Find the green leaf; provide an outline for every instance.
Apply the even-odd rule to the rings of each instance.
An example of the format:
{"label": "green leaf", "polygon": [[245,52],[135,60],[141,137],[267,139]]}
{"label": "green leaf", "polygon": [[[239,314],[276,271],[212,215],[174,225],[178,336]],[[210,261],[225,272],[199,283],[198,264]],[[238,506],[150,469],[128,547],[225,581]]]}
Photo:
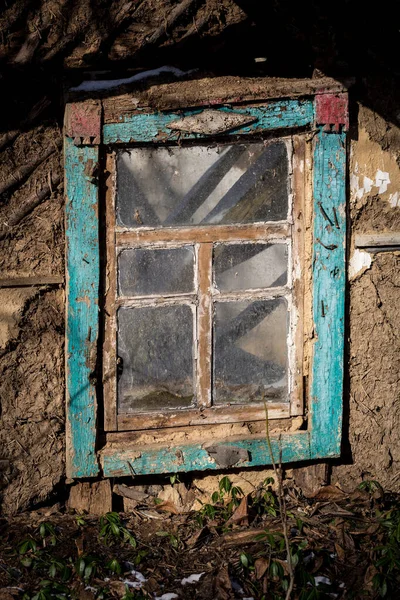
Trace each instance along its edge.
{"label": "green leaf", "polygon": [[248,568],[249,564],[248,556],[244,553],[243,552],[240,556],[240,561],[242,565],[246,568]]}

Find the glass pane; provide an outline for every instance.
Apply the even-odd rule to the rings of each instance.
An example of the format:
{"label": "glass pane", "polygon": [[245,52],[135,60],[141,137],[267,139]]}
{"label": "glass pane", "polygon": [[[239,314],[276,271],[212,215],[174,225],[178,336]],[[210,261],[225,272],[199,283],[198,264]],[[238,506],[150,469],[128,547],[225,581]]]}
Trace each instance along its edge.
{"label": "glass pane", "polygon": [[119,412],[144,411],[184,408],[192,405],[194,393],[193,388],[193,334],[194,318],[192,308],[186,305],[174,305],[176,306],[120,308],[118,312],[118,356],[119,360],[118,405]]}
{"label": "glass pane", "polygon": [[287,304],[284,298],[269,300],[226,302],[217,303],[215,307],[214,340],[214,404],[236,403],[240,404],[262,402],[263,398],[286,401],[287,381]]}
{"label": "glass pane", "polygon": [[287,283],[287,244],[262,244],[222,244],[214,247],[214,275],[216,287],[222,292],[226,292],[283,286]]}
{"label": "glass pane", "polygon": [[117,224],[127,227],[247,223],[280,220],[286,220],[288,209],[288,161],[286,145],[282,140],[269,143],[253,143],[230,145],[179,147],[137,148],[119,152],[117,163]]}
{"label": "glass pane", "polygon": [[123,250],[119,255],[118,261],[119,293],[125,296],[142,296],[158,294],[163,295],[194,292],[194,249],[191,245],[179,248],[155,249],[140,248]]}

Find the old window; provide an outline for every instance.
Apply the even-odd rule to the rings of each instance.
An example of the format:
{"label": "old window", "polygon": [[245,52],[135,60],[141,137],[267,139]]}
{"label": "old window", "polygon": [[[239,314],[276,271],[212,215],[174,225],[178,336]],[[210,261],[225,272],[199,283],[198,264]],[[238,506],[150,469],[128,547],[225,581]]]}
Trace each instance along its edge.
{"label": "old window", "polygon": [[[67,112],[66,155],[69,299],[68,318],[68,412],[70,428],[69,475],[90,476],[98,472],[95,411],[98,397],[104,410],[100,419],[107,441],[100,453],[105,476],[160,472],[268,464],[269,458],[262,430],[266,402],[269,420],[304,416],[304,427],[271,440],[284,461],[336,455],[340,444],[343,327],[345,211],[344,206],[346,95],[328,93],[296,100],[276,100],[219,107],[157,112],[138,110],[118,115],[103,101],[104,122],[99,101],[70,105]],[[221,424],[246,423],[243,437],[215,439]],[[137,445],[141,432],[159,432],[160,444]],[[164,442],[177,431],[188,432],[186,443]],[[97,164],[105,164],[103,180]],[[198,433],[191,438],[191,427]]]}

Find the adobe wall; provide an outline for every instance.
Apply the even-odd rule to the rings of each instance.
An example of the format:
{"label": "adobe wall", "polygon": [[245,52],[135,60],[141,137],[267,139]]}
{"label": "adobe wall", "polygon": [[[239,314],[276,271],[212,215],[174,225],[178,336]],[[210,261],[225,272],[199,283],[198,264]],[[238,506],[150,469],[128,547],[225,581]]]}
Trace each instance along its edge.
{"label": "adobe wall", "polygon": [[[253,75],[310,76],[314,67],[329,75],[343,71],[341,50],[329,48],[326,40],[335,36],[335,31],[327,30],[323,14],[314,18],[311,32],[302,21],[295,24],[275,7],[281,28],[271,36],[286,35],[295,60],[295,73],[288,73],[287,61],[275,59],[270,48],[264,49],[264,36],[257,34],[257,15],[243,15],[242,3],[207,1],[200,4],[193,29],[193,13],[189,10],[171,22],[168,36],[162,29],[165,18],[177,5],[171,1],[151,2],[131,14],[129,4],[121,12],[114,1],[106,15],[98,11],[99,20],[110,25],[100,27],[89,2],[76,2],[79,11],[62,25],[54,16],[67,9],[65,2],[43,2],[35,13],[21,0],[0,17],[5,36],[0,51],[7,106],[2,115],[0,137],[0,279],[37,277],[37,286],[0,287],[0,488],[3,512],[11,513],[65,494],[64,448],[65,438],[64,401],[64,215],[62,157],[60,146],[63,108],[63,77],[81,80],[84,68],[124,70],[128,67],[147,68],[171,63],[181,68],[200,67],[208,73]],[[352,95],[352,121],[348,194],[350,214],[347,363],[343,457],[332,465],[332,480],[346,488],[356,485],[362,479],[375,479],[388,489],[400,491],[400,441],[398,436],[400,416],[400,330],[398,312],[400,301],[399,253],[392,252],[369,255],[354,251],[354,232],[400,231],[400,153],[399,108],[394,90],[398,87],[388,71],[368,80],[359,65],[350,63],[345,68],[358,79]],[[202,478],[205,493],[217,488],[213,476]],[[33,19],[42,35],[38,42],[27,24]],[[144,49],[151,33],[158,34],[147,56]],[[247,474],[253,486],[265,473]],[[267,55],[266,67],[254,62],[254,57]],[[75,31],[85,19],[87,31]],[[241,52],[236,50],[238,35],[242,41]],[[373,43],[371,52],[379,52]]]}

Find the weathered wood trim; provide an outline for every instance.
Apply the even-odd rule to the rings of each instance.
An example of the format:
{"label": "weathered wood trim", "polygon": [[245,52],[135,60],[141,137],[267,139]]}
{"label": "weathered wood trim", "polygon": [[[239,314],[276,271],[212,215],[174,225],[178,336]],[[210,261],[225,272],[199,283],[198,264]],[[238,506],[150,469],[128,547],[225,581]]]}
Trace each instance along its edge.
{"label": "weathered wood trim", "polygon": [[[199,114],[200,110],[186,110],[180,114],[175,112],[143,114],[122,115],[118,123],[105,124],[103,128],[103,139],[105,144],[163,142],[171,142],[184,139],[191,140],[207,139],[207,136],[179,131],[175,131],[169,128],[170,124],[183,118]],[[245,115],[256,119],[253,123],[223,133],[223,136],[252,134],[275,130],[304,127],[314,122],[314,103],[310,100],[281,100],[279,101],[272,101],[262,107],[251,107],[230,109],[223,107],[216,108],[215,110],[224,114],[232,113]]]}
{"label": "weathered wood trim", "polygon": [[312,96],[317,94],[336,93],[345,91],[354,84],[354,79],[348,79],[340,81],[327,77],[311,79],[214,77],[198,79],[194,82],[181,81],[152,85],[146,89],[141,86],[133,86],[132,91],[128,93],[102,99],[105,123],[119,122],[121,114],[128,114],[144,108],[150,111],[171,110],[197,106],[208,106],[260,101],[282,98],[294,98]]}
{"label": "weathered wood trim", "polygon": [[357,234],[355,236],[355,248],[364,248],[376,250],[380,250],[386,248],[393,248],[400,247],[400,232],[393,231],[391,232],[379,233],[373,232],[369,233]]}
{"label": "weathered wood trim", "polygon": [[[223,441],[211,440],[207,442],[176,446],[133,446],[112,444],[103,448],[100,452],[100,458],[105,477],[131,476],[132,472],[137,475],[163,473],[173,473],[193,471],[218,470],[224,467],[215,460],[207,450],[207,446],[212,442],[214,452],[219,446],[225,449],[235,451],[246,457],[228,466],[244,468],[271,464],[270,454],[265,436],[233,439]],[[309,436],[308,431],[289,433],[279,436],[271,436],[271,443],[274,460],[286,463],[296,462],[310,459]]]}
{"label": "weathered wood trim", "polygon": [[204,243],[199,245],[197,253],[198,267],[198,287],[199,303],[197,311],[197,342],[198,346],[197,353],[197,405],[202,408],[211,406],[212,374],[212,276],[213,243]]}
{"label": "weathered wood trim", "polygon": [[25,287],[38,286],[57,285],[61,285],[64,283],[65,279],[63,275],[38,275],[36,276],[31,276],[15,278],[0,279],[0,288],[8,288]]}
{"label": "weathered wood trim", "polygon": [[[207,408],[165,412],[164,413],[118,414],[118,431],[134,431],[156,429],[171,427],[177,427],[196,426],[210,424],[235,423],[249,421],[265,421],[265,409],[263,404],[220,406]],[[283,419],[290,417],[290,406],[288,402],[274,402],[268,405],[268,411],[269,419]]]}
{"label": "weathered wood trim", "polygon": [[260,224],[244,225],[229,225],[199,226],[179,228],[162,228],[158,229],[140,228],[132,230],[116,230],[116,240],[117,246],[126,246],[133,247],[138,245],[151,244],[163,244],[171,242],[177,244],[218,242],[229,241],[271,241],[287,237],[290,232],[290,227],[287,222],[280,221]]}
{"label": "weathered wood trim", "polygon": [[346,171],[346,133],[325,132],[322,122],[315,141],[314,156],[314,238],[313,263],[313,302],[314,342],[310,406],[311,448],[311,458],[323,458],[340,455],[342,424],[344,357],[345,260],[346,222],[345,175]]}
{"label": "weathered wood trim", "polygon": [[65,137],[66,240],[66,268],[67,272],[66,287],[67,304],[66,309],[66,426],[67,464],[66,468],[68,477],[92,477],[98,474],[99,468],[95,450],[96,436],[96,404],[95,375],[97,356],[99,277],[98,206],[98,187],[93,175],[98,164],[98,146],[76,147],[71,138]]}
{"label": "weathered wood trim", "polygon": [[115,241],[115,154],[107,154],[105,169],[106,180],[105,201],[106,240],[105,249],[105,301],[103,359],[104,418],[104,427],[105,431],[117,429],[117,344],[116,289],[117,283]]}
{"label": "weathered wood trim", "polygon": [[293,203],[292,218],[293,222],[292,229],[292,304],[291,317],[293,336],[289,352],[293,354],[293,360],[288,361],[293,370],[291,374],[291,416],[304,415],[303,380],[303,352],[304,346],[303,342],[304,330],[304,261],[305,257],[304,239],[305,185],[305,140],[304,136],[293,136]]}

